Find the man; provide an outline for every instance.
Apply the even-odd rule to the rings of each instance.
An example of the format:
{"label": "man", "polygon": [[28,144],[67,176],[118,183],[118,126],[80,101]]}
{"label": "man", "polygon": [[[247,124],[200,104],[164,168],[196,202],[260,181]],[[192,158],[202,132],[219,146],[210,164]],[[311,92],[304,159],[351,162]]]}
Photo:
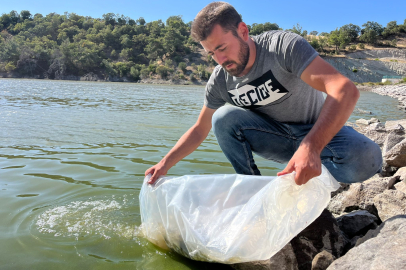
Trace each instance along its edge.
{"label": "man", "polygon": [[[338,181],[347,183],[364,181],[379,171],[382,163],[381,151],[378,145],[349,127],[343,127],[352,112],[360,95],[354,84],[322,59],[302,37],[292,33],[280,31],[272,31],[250,38],[248,28],[234,8],[226,2],[213,2],[197,14],[192,26],[192,36],[219,65],[214,70],[206,88],[205,102],[197,121],[181,138],[165,157],[157,164],[146,171],[145,175],[152,174],[149,183],[154,183],[159,176],[163,175],[180,160],[195,150],[206,137],[212,127],[221,148],[238,174],[260,174],[252,155],[253,151],[264,158],[288,164],[278,176],[296,171],[295,182],[300,185],[321,174],[321,164],[324,164]],[[325,101],[322,92],[327,94]]]}

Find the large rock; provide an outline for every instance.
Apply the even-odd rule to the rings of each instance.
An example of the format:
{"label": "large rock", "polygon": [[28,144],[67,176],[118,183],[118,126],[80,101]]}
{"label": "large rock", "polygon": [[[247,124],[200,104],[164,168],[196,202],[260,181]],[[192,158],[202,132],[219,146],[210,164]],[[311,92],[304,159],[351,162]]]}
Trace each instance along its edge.
{"label": "large rock", "polygon": [[310,270],[314,257],[324,249],[336,257],[340,257],[343,253],[348,241],[339,228],[336,220],[328,210],[324,210],[319,218],[318,218],[292,240],[291,243],[296,256],[297,263],[300,270]]}
{"label": "large rock", "polygon": [[362,183],[357,183],[351,184],[349,189],[339,194],[332,198],[327,208],[327,209],[336,214],[340,215],[344,212],[351,212],[355,210],[366,210],[371,213],[377,215],[376,209],[374,205],[373,198],[377,195],[381,193],[385,190],[391,187],[394,183],[395,178],[393,177],[381,178],[377,175]]}
{"label": "large rock", "polygon": [[311,270],[326,270],[331,263],[336,259],[332,254],[324,250],[323,251],[316,255],[313,260]]}
{"label": "large rock", "polygon": [[360,244],[356,247],[352,249],[344,256],[334,261],[326,270],[373,270],[406,269],[406,215],[394,217],[381,224],[377,229],[368,233],[364,238],[365,241],[359,241]]}
{"label": "large rock", "polygon": [[361,235],[363,236],[366,232],[377,227],[378,219],[377,217],[371,214],[365,210],[358,210],[360,211],[355,211],[348,214],[343,215],[337,218],[338,225],[343,232],[350,238]]}
{"label": "large rock", "polygon": [[406,194],[401,191],[395,190],[385,190],[383,193],[376,196],[373,199],[375,207],[377,208],[378,214],[381,220],[384,221],[394,216],[399,215],[406,214]]}
{"label": "large rock", "polygon": [[[388,132],[384,129],[381,128],[382,126],[378,126],[381,127],[379,128],[378,129],[376,125],[371,125],[368,130],[364,133],[365,136],[369,138],[376,143],[381,147],[382,147],[385,141],[388,134]],[[377,125],[380,124],[379,122]]]}
{"label": "large rock", "polygon": [[401,131],[391,131],[386,138],[382,148],[382,154],[384,155],[389,151],[397,144],[401,142],[401,141],[405,139],[405,134],[403,130]]}
{"label": "large rock", "polygon": [[387,164],[391,166],[398,167],[398,168],[406,166],[406,139],[404,139],[387,152],[385,153],[384,158],[385,159]]}
{"label": "large rock", "polygon": [[385,124],[385,129],[389,131],[396,130],[400,130],[405,128],[402,127],[406,127],[406,119],[403,119],[401,120],[387,121]]}
{"label": "large rock", "polygon": [[230,265],[233,268],[239,270],[298,270],[298,265],[296,259],[295,254],[292,247],[289,242],[284,248],[274,255],[271,259],[262,261],[258,261],[242,263]]}

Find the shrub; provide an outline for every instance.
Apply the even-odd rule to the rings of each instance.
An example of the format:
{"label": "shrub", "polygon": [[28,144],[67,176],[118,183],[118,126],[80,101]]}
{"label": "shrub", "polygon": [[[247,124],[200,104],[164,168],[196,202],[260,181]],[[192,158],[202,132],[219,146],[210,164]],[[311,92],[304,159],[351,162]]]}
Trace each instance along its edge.
{"label": "shrub", "polygon": [[133,80],[139,80],[140,78],[140,71],[134,67],[131,67],[130,72],[130,74]]}
{"label": "shrub", "polygon": [[153,64],[151,64],[148,66],[148,70],[153,73],[157,73],[156,68],[157,70],[157,65]]}
{"label": "shrub", "polygon": [[358,46],[361,50],[365,49],[365,45],[363,43],[359,43]]}
{"label": "shrub", "polygon": [[165,66],[159,66],[156,68],[156,72],[161,78],[162,79],[166,79],[168,75],[168,74],[173,70]]}
{"label": "shrub", "polygon": [[5,70],[8,72],[14,71],[16,68],[16,66],[12,63],[14,62],[8,62],[5,66]]}
{"label": "shrub", "polygon": [[350,47],[349,45],[349,50],[354,51],[356,50],[356,45],[351,45]]}
{"label": "shrub", "polygon": [[187,66],[185,62],[180,62],[178,66],[178,67],[184,74],[186,72],[186,68]]}
{"label": "shrub", "polygon": [[150,73],[149,69],[144,66],[140,71],[140,75],[141,79],[144,79],[149,78]]}
{"label": "shrub", "polygon": [[386,85],[390,85],[393,83],[389,80],[386,81],[382,84]]}

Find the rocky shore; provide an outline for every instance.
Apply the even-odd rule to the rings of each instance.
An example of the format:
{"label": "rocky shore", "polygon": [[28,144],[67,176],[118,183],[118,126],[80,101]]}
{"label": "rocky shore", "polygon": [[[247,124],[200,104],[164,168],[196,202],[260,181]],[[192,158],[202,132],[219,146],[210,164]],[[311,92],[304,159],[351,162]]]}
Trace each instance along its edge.
{"label": "rocky shore", "polygon": [[[357,270],[406,269],[406,132],[406,119],[382,123],[374,119],[360,119],[352,126],[357,130],[376,142],[381,147],[384,160],[382,172],[361,183],[347,184],[341,184],[341,188],[337,191],[332,193],[332,198],[328,206],[317,220],[311,224],[278,253],[269,260],[257,262],[252,262],[232,265],[232,268],[242,270],[254,269],[301,270]],[[369,91],[399,99],[401,108],[406,108],[406,84],[364,88],[359,90]]]}

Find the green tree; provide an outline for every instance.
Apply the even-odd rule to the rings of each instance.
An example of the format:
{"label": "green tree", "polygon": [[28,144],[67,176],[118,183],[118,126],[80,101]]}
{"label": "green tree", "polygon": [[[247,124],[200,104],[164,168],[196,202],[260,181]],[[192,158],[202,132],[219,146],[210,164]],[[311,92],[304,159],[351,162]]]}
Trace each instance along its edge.
{"label": "green tree", "polygon": [[257,35],[267,31],[274,30],[278,30],[279,28],[279,26],[275,23],[274,23],[267,22],[263,24],[259,24],[255,23],[250,26],[250,35]]}
{"label": "green tree", "polygon": [[334,30],[335,31],[330,32],[328,39],[328,43],[331,45],[335,46],[337,52],[339,50],[340,42],[340,33],[338,29]]}
{"label": "green tree", "polygon": [[165,66],[161,66],[161,65],[156,68],[156,72],[161,78],[162,79],[166,79],[169,73],[169,68]]}
{"label": "green tree", "polygon": [[359,37],[360,41],[365,42],[369,44],[375,44],[377,42],[378,34],[374,29],[367,29],[369,30],[365,30],[363,34]]}
{"label": "green tree", "polygon": [[131,67],[130,71],[130,75],[132,79],[137,81],[138,80],[140,79],[140,71],[134,67]]}
{"label": "green tree", "polygon": [[368,22],[362,25],[364,27],[361,31],[362,34],[370,30],[374,30],[377,36],[381,35],[384,29],[379,23],[375,22],[368,21]]}
{"label": "green tree", "polygon": [[390,35],[397,35],[401,33],[400,28],[397,24],[397,21],[392,21],[388,23],[386,27],[382,33],[382,34],[384,37],[388,37]]}
{"label": "green tree", "polygon": [[169,27],[165,29],[165,34],[162,40],[162,46],[165,52],[170,56],[175,56],[177,52],[182,52],[183,50],[184,38],[178,29],[176,29],[172,27]]}
{"label": "green tree", "polygon": [[26,20],[30,20],[32,19],[32,15],[31,15],[30,11],[26,10],[22,10],[20,13],[20,17],[22,21]]}
{"label": "green tree", "polygon": [[340,28],[340,32],[344,32],[349,37],[351,42],[357,41],[356,40],[359,35],[361,31],[361,29],[359,26],[352,24],[348,24],[346,25],[345,25]]}

